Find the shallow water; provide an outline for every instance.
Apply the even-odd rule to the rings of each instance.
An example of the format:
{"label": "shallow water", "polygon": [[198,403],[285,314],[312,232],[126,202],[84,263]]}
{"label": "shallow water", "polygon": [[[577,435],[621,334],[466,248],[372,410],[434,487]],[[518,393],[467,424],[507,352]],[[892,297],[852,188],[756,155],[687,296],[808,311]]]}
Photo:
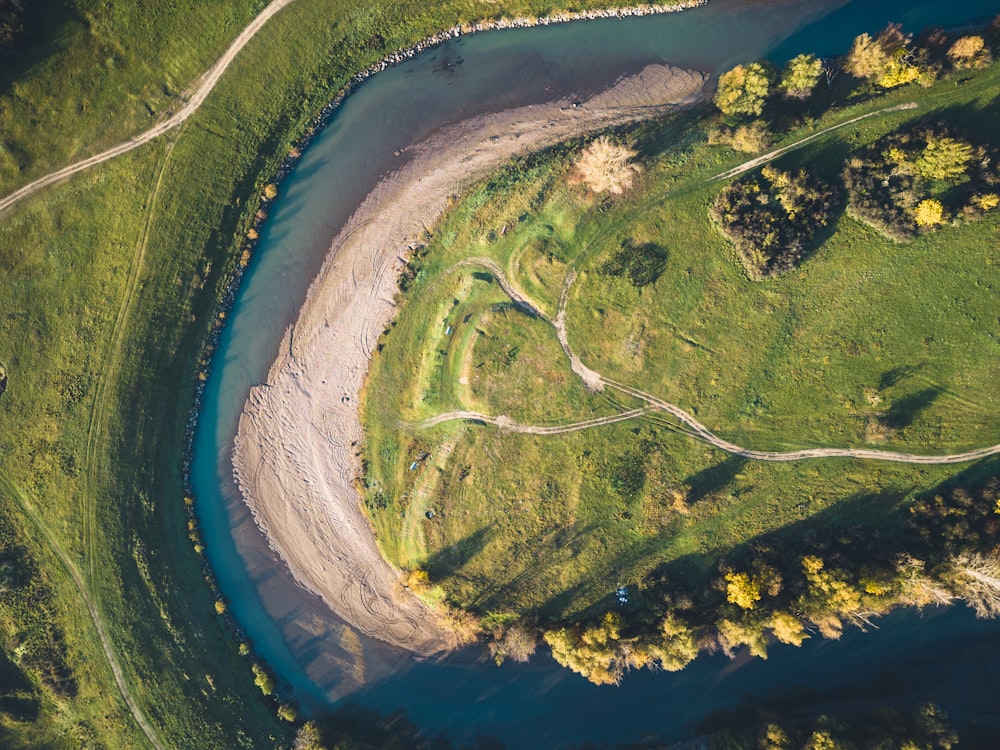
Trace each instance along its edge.
{"label": "shallow water", "polygon": [[984,669],[998,662],[998,629],[961,612],[943,613],[918,627],[914,615],[898,614],[877,635],[852,635],[837,643],[814,643],[801,650],[776,649],[770,661],[738,665],[723,658],[703,658],[679,675],[631,674],[622,688],[597,688],[541,659],[526,667],[479,665],[466,653],[439,664],[421,664],[345,628],[315,599],[298,588],[270,553],[231,481],[230,449],[239,414],[251,385],[264,380],[283,331],[292,321],[335,233],[368,191],[404,157],[394,154],[441,127],[474,115],[568,95],[584,96],[651,62],[666,62],[711,72],[763,55],[779,62],[806,50],[827,56],[845,50],[856,33],[877,30],[893,19],[913,31],[931,24],[954,25],[1000,13],[998,1],[958,0],[954,2],[772,1],[752,4],[715,0],[707,7],[658,17],[579,22],[534,29],[485,33],[447,43],[372,78],[351,95],[282,186],[216,355],[196,438],[192,478],[209,559],[231,608],[262,658],[308,702],[327,703],[349,694],[384,710],[406,705],[418,724],[462,739],[489,732],[516,747],[551,747],[564,740],[632,740],[654,732],[677,738],[688,723],[737,703],[746,692],[790,689],[800,677],[816,687],[869,683],[880,674],[901,685],[950,684],[937,661],[913,673],[914,657],[956,656],[949,639],[979,639],[991,658],[976,663]]}

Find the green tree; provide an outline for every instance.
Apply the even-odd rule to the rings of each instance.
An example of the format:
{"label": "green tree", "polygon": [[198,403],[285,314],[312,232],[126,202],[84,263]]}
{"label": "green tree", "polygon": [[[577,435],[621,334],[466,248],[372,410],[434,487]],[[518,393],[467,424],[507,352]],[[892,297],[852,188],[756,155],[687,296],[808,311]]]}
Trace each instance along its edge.
{"label": "green tree", "polygon": [[809,637],[805,632],[805,625],[799,618],[788,612],[782,611],[776,611],[771,617],[768,624],[778,641],[791,645],[800,646],[805,639]]}
{"label": "green tree", "polygon": [[927,179],[955,179],[964,175],[972,158],[973,150],[970,144],[960,140],[945,136],[928,135],[925,147],[914,163],[917,174]]}
{"label": "green tree", "polygon": [[723,618],[717,624],[721,645],[726,653],[731,655],[734,650],[742,645],[746,645],[751,655],[764,659],[767,659],[767,641],[762,628],[758,622],[746,619],[740,622]]}
{"label": "green tree", "polygon": [[616,684],[620,682],[626,664],[619,642],[620,636],[621,618],[617,614],[608,612],[600,624],[580,631],[563,628],[545,633],[543,637],[552,650],[552,657],[560,664],[583,676],[595,684]]}
{"label": "green tree", "polygon": [[720,111],[727,115],[744,114],[760,116],[771,87],[771,73],[765,65],[756,62],[745,65],[738,65],[720,76],[715,102]]}
{"label": "green tree", "polygon": [[811,54],[800,54],[788,63],[783,72],[780,87],[786,98],[805,99],[810,95],[822,76],[823,70],[822,60]]}
{"label": "green tree", "polygon": [[940,201],[933,199],[925,199],[918,204],[914,210],[914,217],[918,226],[925,228],[930,228],[942,224],[944,220],[943,211],[943,207]]}
{"label": "green tree", "polygon": [[255,676],[255,684],[265,696],[269,696],[274,692],[275,686],[273,679],[263,667],[256,663],[252,665],[252,670]]}
{"label": "green tree", "polygon": [[727,587],[727,599],[730,603],[735,604],[745,610],[753,609],[761,598],[761,583],[756,577],[752,577],[747,573],[728,572],[725,576]]}
{"label": "green tree", "polygon": [[855,39],[844,63],[844,69],[850,74],[856,77],[873,81],[883,88],[892,88],[912,81],[919,77],[920,73],[919,69],[909,61],[909,39],[901,33],[899,24],[891,24],[874,39],[869,34],[862,34]]}

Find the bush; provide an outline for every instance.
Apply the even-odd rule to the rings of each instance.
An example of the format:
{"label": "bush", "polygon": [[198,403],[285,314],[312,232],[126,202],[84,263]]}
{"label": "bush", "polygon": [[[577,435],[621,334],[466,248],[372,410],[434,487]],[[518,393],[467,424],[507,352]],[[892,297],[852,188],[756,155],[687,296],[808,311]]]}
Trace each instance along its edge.
{"label": "bush", "polygon": [[710,145],[726,145],[739,152],[753,154],[761,153],[771,146],[771,137],[765,122],[761,120],[757,120],[750,123],[731,128],[723,126],[711,129],[708,134],[708,141]]}
{"label": "bush", "polygon": [[608,137],[603,136],[594,140],[588,147],[583,150],[575,165],[573,181],[584,184],[592,191],[599,194],[607,192],[619,196],[631,187],[635,174],[641,169],[631,161],[636,157],[636,152],[624,146],[612,143]]}
{"label": "bush", "polygon": [[976,145],[952,132],[946,125],[940,123],[932,126],[921,126],[887,135],[868,148],[850,157],[843,171],[851,215],[871,225],[888,237],[897,241],[907,241],[921,231],[929,231],[943,223],[946,216],[959,215],[973,220],[992,208],[991,197],[1000,178],[992,153],[984,147]]}
{"label": "bush", "polygon": [[711,208],[711,214],[723,232],[734,244],[750,278],[757,279],[774,276],[794,268],[809,249],[817,231],[828,224],[839,201],[838,191],[802,170],[796,176],[766,166],[759,174],[736,181],[722,191]]}

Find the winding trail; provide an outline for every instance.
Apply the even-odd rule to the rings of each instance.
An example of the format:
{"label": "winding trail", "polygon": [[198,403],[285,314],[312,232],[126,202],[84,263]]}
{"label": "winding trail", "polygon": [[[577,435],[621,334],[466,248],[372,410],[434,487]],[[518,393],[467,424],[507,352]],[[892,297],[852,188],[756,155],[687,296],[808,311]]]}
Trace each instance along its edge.
{"label": "winding trail", "polygon": [[0,200],[0,213],[41,189],[62,179],[140,147],[182,124],[199,109],[234,59],[243,48],[274,15],[295,0],[273,0],[245,27],[218,61],[196,82],[194,90],[181,109],[150,129],[114,147],[51,173],[32,182]]}
{"label": "winding trail", "polygon": [[439,414],[421,421],[415,425],[405,424],[400,425],[407,428],[426,429],[452,421],[468,421],[494,425],[506,432],[540,435],[551,435],[568,433],[634,419],[649,413],[650,407],[641,407],[616,414],[568,424],[544,426],[521,424],[504,415],[494,417],[475,411],[455,411]]}
{"label": "winding trail", "polygon": [[[358,405],[372,355],[383,332],[395,315],[399,275],[412,248],[421,243],[424,234],[450,206],[451,197],[512,158],[590,132],[647,119],[703,99],[704,73],[652,64],[584,102],[560,100],[483,115],[443,129],[412,148],[413,159],[379,183],[337,235],[293,327],[289,330],[265,382],[252,388],[240,419],[233,454],[234,477],[256,522],[298,583],[321,598],[334,612],[360,631],[424,656],[456,647],[456,631],[402,585],[402,576],[381,554],[359,493],[361,426]],[[521,291],[509,285],[505,289],[527,314],[546,317]],[[506,285],[503,271],[487,259],[482,264]],[[541,434],[568,429],[567,425],[530,428]],[[509,419],[488,418],[492,424],[518,425]]]}
{"label": "winding trail", "polygon": [[1000,454],[1000,444],[954,454],[931,455],[863,448],[813,448],[788,451],[764,451],[747,448],[723,439],[682,408],[631,386],[609,379],[585,366],[569,345],[565,319],[568,293],[577,275],[571,270],[564,283],[555,320],[541,312],[539,307],[514,286],[497,263],[487,258],[469,258],[455,266],[480,266],[490,271],[501,287],[517,305],[554,326],[560,344],[574,371],[589,389],[596,390],[610,388],[645,402],[646,407],[622,412],[618,415],[558,426],[535,426],[516,423],[505,416],[491,417],[478,412],[453,411],[423,420],[416,427],[427,428],[449,421],[463,420],[491,424],[508,431],[543,435],[556,434],[605,425],[642,416],[652,409],[670,414],[689,428],[683,433],[731,454],[760,461],[783,462],[827,458],[850,458],[914,464],[937,465],[965,463]]}

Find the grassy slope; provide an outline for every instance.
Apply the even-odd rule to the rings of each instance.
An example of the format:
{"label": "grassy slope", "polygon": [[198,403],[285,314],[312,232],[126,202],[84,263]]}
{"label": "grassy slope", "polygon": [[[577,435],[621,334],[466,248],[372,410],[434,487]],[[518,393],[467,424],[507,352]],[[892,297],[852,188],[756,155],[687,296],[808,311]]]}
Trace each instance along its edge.
{"label": "grassy slope", "polygon": [[[46,532],[65,549],[97,599],[132,691],[168,746],[230,747],[268,745],[281,730],[253,686],[247,662],[239,660],[227,629],[215,615],[200,563],[187,540],[180,484],[180,449],[197,356],[224,274],[234,261],[263,180],[320,107],[354,72],[383,54],[457,21],[484,15],[478,3],[465,0],[433,4],[414,2],[381,6],[347,0],[297,0],[251,42],[197,116],[165,138],[41,193],[0,217],[0,358],[11,379],[0,401],[4,515],[39,562],[59,601],[57,617],[80,688],[77,699],[46,703],[38,723],[13,727],[29,745],[47,744],[50,736],[117,748],[143,743],[115,689],[81,599],[45,540]],[[120,4],[78,3],[76,16],[62,25],[49,57],[35,59],[0,95],[0,193],[89,152],[94,152],[147,126],[214,59],[259,3],[234,3]],[[490,14],[540,12],[543,3],[521,0],[490,6]],[[12,648],[27,623],[5,609],[3,643]]]}
{"label": "grassy slope", "polygon": [[[642,187],[618,203],[601,206],[565,185],[564,161],[552,157],[520,175],[511,172],[472,192],[437,231],[403,313],[373,367],[366,402],[370,503],[385,553],[400,565],[423,565],[456,603],[478,610],[537,611],[545,620],[572,616],[607,603],[617,582],[634,582],[663,562],[708,574],[720,555],[778,528],[822,514],[833,525],[865,524],[891,536],[910,497],[935,486],[956,469],[838,461],[783,464],[742,463],[677,435],[659,418],[556,437],[499,434],[494,428],[455,425],[398,433],[379,414],[413,420],[453,408],[472,408],[538,422],[574,422],[612,408],[597,397],[582,397],[557,348],[552,330],[515,312],[482,314],[503,299],[495,285],[447,270],[468,254],[494,256],[523,288],[553,308],[566,261],[582,271],[569,303],[569,337],[585,362],[605,374],[683,405],[720,433],[754,447],[863,445],[868,418],[889,411],[897,428],[877,444],[933,453],[1000,442],[1000,414],[993,396],[997,370],[995,290],[1000,282],[995,240],[998,218],[940,231],[907,245],[891,244],[844,216],[832,237],[800,269],[774,282],[748,282],[706,214],[718,187],[701,182],[745,158],[701,142],[695,112],[674,122],[644,129],[639,139],[649,153]],[[911,88],[827,117],[816,128],[907,99],[920,98],[921,109],[873,118],[784,157],[779,166],[813,165],[833,180],[846,152],[914,118],[941,114],[985,138],[998,131],[1000,70],[996,65],[961,88],[946,80],[928,92]],[[625,239],[663,244],[670,254],[659,282],[640,291],[597,270]],[[864,388],[878,389],[881,403],[869,404]],[[673,503],[677,494],[688,498],[680,512]],[[531,204],[536,208],[519,224],[516,218]],[[436,359],[437,369],[415,365]]]}

